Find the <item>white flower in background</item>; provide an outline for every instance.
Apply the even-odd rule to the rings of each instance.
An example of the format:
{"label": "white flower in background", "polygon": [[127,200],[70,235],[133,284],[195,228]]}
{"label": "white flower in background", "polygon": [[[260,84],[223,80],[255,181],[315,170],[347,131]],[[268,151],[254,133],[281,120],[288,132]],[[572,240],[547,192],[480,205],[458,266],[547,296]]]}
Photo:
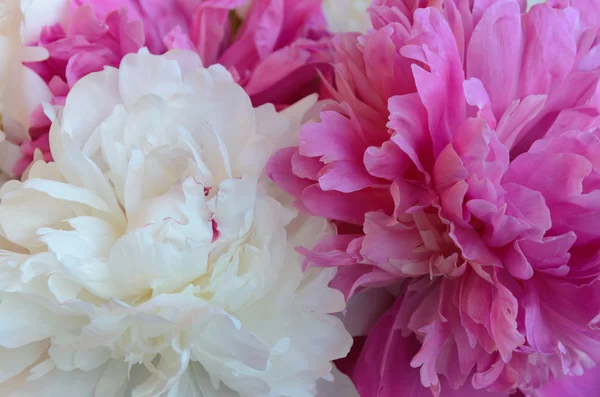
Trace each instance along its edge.
{"label": "white flower in background", "polygon": [[69,0],[0,0],[0,113],[4,130],[8,135],[9,139],[19,143],[26,139],[29,115],[40,103],[51,99],[51,93],[44,81],[34,72],[25,66],[22,62],[31,62],[44,60],[49,56],[46,49],[28,45],[35,44],[43,26],[64,22],[69,14]]}
{"label": "white flower in background", "polygon": [[323,8],[329,29],[334,33],[355,32],[365,33],[368,28],[372,27],[369,15],[366,11],[372,0],[323,0]]}
{"label": "white flower in background", "polygon": [[[301,217],[270,195],[272,188],[262,172],[268,157],[297,125],[314,101],[311,97],[278,114],[270,104],[254,109],[248,96],[225,69],[218,65],[204,69],[195,53],[175,50],[158,57],[143,51],[125,56],[119,69],[109,68],[82,78],[70,91],[65,106],[54,117],[50,140],[55,163],[35,162],[26,181],[10,181],[1,189],[0,222],[4,237],[0,244],[0,391],[2,397],[238,397],[315,397],[317,383],[325,390],[319,396],[341,397],[333,380],[331,361],[346,355],[352,340],[337,318],[328,314],[344,309],[342,294],[327,287],[334,270],[301,270],[301,258],[293,248],[312,245],[328,227],[323,219]],[[338,373],[340,390],[352,390],[349,380]]]}
{"label": "white flower in background", "polygon": [[529,11],[534,5],[544,3],[547,1],[545,0],[527,0],[527,11]]}

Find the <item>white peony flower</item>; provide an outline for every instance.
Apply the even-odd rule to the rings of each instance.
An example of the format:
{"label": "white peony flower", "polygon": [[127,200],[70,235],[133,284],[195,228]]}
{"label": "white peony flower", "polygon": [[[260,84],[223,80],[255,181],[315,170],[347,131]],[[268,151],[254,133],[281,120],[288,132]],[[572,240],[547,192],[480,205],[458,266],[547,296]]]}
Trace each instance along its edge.
{"label": "white peony flower", "polygon": [[369,14],[368,15],[367,10],[372,0],[323,0],[323,10],[328,24],[329,30],[335,33],[356,32],[365,33],[367,29],[372,27]]}
{"label": "white peony flower", "polygon": [[[52,116],[51,147],[55,163],[35,162],[26,181],[9,181],[0,191],[0,224],[4,238],[0,242],[0,391],[2,397],[153,397],[315,397],[317,383],[324,388],[320,396],[340,397],[332,380],[331,361],[347,355],[352,339],[333,313],[344,309],[343,296],[327,286],[335,270],[301,270],[301,258],[293,247],[311,244],[329,227],[323,219],[301,217],[270,194],[273,188],[262,173],[268,157],[297,125],[315,99],[309,98],[279,114],[270,104],[254,109],[248,96],[219,64],[205,70],[193,52],[173,51],[158,57],[143,51],[125,56],[119,69],[109,68],[82,78],[70,91],[65,107]],[[353,389],[348,379],[338,374],[340,391]]]}

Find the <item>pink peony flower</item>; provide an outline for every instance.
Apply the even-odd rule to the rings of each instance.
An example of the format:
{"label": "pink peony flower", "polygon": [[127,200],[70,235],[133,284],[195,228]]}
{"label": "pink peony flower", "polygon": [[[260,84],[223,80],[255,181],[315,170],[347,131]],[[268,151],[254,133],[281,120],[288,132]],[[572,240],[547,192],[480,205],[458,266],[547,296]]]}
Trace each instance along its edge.
{"label": "pink peony flower", "polygon": [[525,2],[514,0],[471,1],[463,0],[424,1],[374,0],[370,12],[374,29],[364,35],[348,34],[335,38],[335,78],[332,88],[336,102],[323,110],[320,122],[306,125],[299,136],[299,147],[283,149],[270,159],[268,175],[297,200],[296,205],[306,213],[330,218],[337,227],[337,235],[321,240],[312,250],[302,249],[309,265],[340,267],[333,284],[358,303],[349,306],[347,320],[355,335],[366,335],[365,343],[350,372],[362,397],[388,397],[403,389],[403,396],[440,395],[444,396],[501,395],[517,392],[534,396],[537,389],[564,376],[576,376],[600,362],[600,228],[600,52],[598,3],[584,0],[558,0],[535,6],[525,14]]}
{"label": "pink peony flower", "polygon": [[[144,44],[143,24],[138,20],[129,20],[125,8],[116,9],[106,14],[104,18],[98,19],[90,6],[84,6],[73,9],[66,29],[60,24],[43,27],[37,46],[45,48],[50,56],[44,61],[25,64],[40,75],[48,85],[53,96],[52,104],[62,105],[69,90],[79,79],[90,73],[100,71],[106,66],[118,67],[124,55],[137,52]],[[13,170],[19,177],[37,156],[47,161],[52,161],[49,144],[50,120],[46,117],[40,104],[29,117],[29,139],[21,143],[21,157],[14,166]]]}
{"label": "pink peony flower", "polygon": [[145,45],[151,53],[158,54],[164,53],[167,49],[163,38],[177,25],[182,32],[188,33],[190,28],[191,16],[203,0],[71,0],[74,7],[85,5],[90,5],[94,10],[98,18],[100,18],[109,13],[122,7],[126,9],[130,20],[139,20],[143,22],[143,27],[145,34]]}
{"label": "pink peony flower", "polygon": [[[165,38],[168,47],[188,49],[197,51],[205,65],[221,64],[228,68],[250,96],[255,107],[268,102],[280,107],[290,105],[310,94],[320,91],[321,85],[317,72],[320,68],[326,74],[331,57],[330,41],[321,7],[321,0],[204,0],[192,15],[189,34],[177,24]],[[235,15],[234,10],[250,5],[241,22]]]}

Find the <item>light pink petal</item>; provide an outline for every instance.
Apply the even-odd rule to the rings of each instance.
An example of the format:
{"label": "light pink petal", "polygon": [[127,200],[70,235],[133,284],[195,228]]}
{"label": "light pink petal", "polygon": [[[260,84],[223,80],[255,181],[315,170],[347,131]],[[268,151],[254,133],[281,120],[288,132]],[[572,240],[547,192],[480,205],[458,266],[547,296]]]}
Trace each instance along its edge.
{"label": "light pink petal", "polygon": [[195,49],[194,44],[191,40],[190,36],[182,30],[180,26],[175,26],[163,39],[164,43],[168,49],[181,49],[194,51]]}
{"label": "light pink petal", "polygon": [[462,86],[464,79],[464,75],[460,58],[455,40],[450,28],[440,12],[435,8],[418,9],[415,13],[415,24],[412,34],[411,44],[403,48],[401,53],[414,59],[423,61],[428,67],[429,71],[415,65],[412,68],[419,95],[428,113],[428,121],[433,147],[434,156],[438,155],[441,151],[452,139],[466,111]]}
{"label": "light pink petal", "polygon": [[496,132],[498,136],[499,141],[503,143],[509,151],[512,147],[514,142],[518,140],[521,133],[525,126],[541,112],[547,97],[546,95],[531,95],[526,97],[521,101],[517,100],[513,102],[502,116],[498,124]]}
{"label": "light pink petal", "polygon": [[366,170],[362,162],[342,160],[332,162],[328,164],[320,171],[318,180],[321,188],[326,191],[333,190],[346,193],[354,192],[371,186],[377,184],[378,180],[369,174]]}
{"label": "light pink petal", "polygon": [[80,34],[93,41],[98,39],[108,31],[108,26],[97,19],[93,8],[89,6],[83,6],[75,9],[72,14],[70,22],[68,26],[67,35]]}
{"label": "light pink petal", "polygon": [[336,235],[332,236],[328,236],[319,241],[313,248],[303,247],[297,247],[296,250],[306,256],[305,267],[311,266],[328,267],[341,267],[354,265],[358,258],[350,252],[349,245],[359,237],[358,235]]}
{"label": "light pink petal", "polygon": [[463,86],[466,101],[470,105],[478,108],[477,117],[481,117],[485,119],[491,129],[495,129],[497,122],[491,108],[491,101],[488,93],[480,80],[476,78],[471,78],[464,81]]}
{"label": "light pink petal", "polygon": [[425,166],[433,163],[432,152],[428,150],[432,143],[427,124],[427,114],[426,110],[417,94],[409,94],[402,96],[395,96],[390,99],[388,104],[390,115],[390,121],[387,126],[396,132],[391,139],[414,163],[421,172],[433,171]]}
{"label": "light pink petal", "polygon": [[519,74],[522,66],[520,56],[523,37],[521,22],[521,11],[519,5],[515,2],[504,1],[496,3],[487,9],[474,30],[469,44],[467,53],[468,77],[474,77],[480,80],[487,91],[491,100],[492,110],[498,120],[513,100],[519,84]]}
{"label": "light pink petal", "polygon": [[331,162],[340,160],[361,161],[363,152],[367,145],[362,136],[362,131],[348,118],[336,112],[326,111],[321,113],[321,122],[305,124],[300,132],[299,141],[299,150],[301,155],[312,157],[320,157],[321,161],[326,164]]}
{"label": "light pink petal", "polygon": [[491,320],[491,333],[496,342],[498,350],[504,362],[508,362],[512,355],[513,351],[525,343],[525,337],[517,330],[518,302],[514,295],[505,287],[501,284],[497,284],[496,288],[493,294],[491,310],[490,314]]}
{"label": "light pink petal", "polygon": [[518,98],[524,98],[529,95],[549,93],[570,73],[574,66],[577,53],[577,42],[572,32],[573,27],[569,22],[565,13],[545,5],[541,7],[536,7],[529,12],[523,15],[523,35],[528,44],[523,48],[518,89]]}
{"label": "light pink petal", "polygon": [[315,181],[319,178],[319,172],[323,167],[324,164],[316,158],[303,156],[296,150],[292,153],[291,162],[293,173],[297,176],[301,178],[306,178]]}
{"label": "light pink petal", "polygon": [[422,239],[418,231],[413,227],[406,226],[380,212],[373,212],[366,215],[364,226],[365,238],[360,252],[363,258],[377,265],[393,275],[417,276],[430,273],[429,262],[425,260],[426,256],[421,256],[416,252],[418,247],[422,244]]}

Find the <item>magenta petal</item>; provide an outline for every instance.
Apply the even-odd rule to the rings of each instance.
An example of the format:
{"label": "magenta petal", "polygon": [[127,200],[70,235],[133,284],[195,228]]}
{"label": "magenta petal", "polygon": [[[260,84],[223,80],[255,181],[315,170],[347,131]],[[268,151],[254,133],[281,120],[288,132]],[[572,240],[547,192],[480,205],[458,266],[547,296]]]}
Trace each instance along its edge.
{"label": "magenta petal", "polygon": [[398,308],[391,310],[383,316],[371,331],[356,365],[353,379],[361,397],[396,397],[399,390],[402,390],[402,395],[408,397],[431,397],[431,391],[421,384],[418,370],[411,368],[410,361],[419,349],[419,344],[413,337],[403,338],[399,329],[394,331],[393,326]]}
{"label": "magenta petal", "polygon": [[552,381],[547,385],[536,391],[535,397],[589,397],[597,395],[597,394],[600,389],[600,366],[586,370],[582,376],[566,376]]}
{"label": "magenta petal", "polygon": [[354,224],[362,224],[366,213],[373,210],[386,209],[391,213],[393,205],[392,199],[389,195],[389,188],[373,187],[346,194],[335,191],[324,191],[317,185],[311,185],[304,190],[302,195],[303,203],[310,211],[316,215],[321,216]]}
{"label": "magenta petal", "polygon": [[[382,316],[380,320],[371,330],[353,371],[353,378],[361,397],[397,397],[400,390],[402,397],[433,397],[432,391],[421,383],[419,370],[411,367],[410,362],[419,350],[420,345],[414,336],[403,337],[400,330],[394,328],[400,300],[398,300],[392,309]],[[451,389],[443,378],[441,397],[509,397],[504,393],[492,393],[480,390],[475,390],[469,383],[458,390]]]}
{"label": "magenta petal", "polygon": [[202,3],[194,13],[190,29],[191,33],[191,39],[204,65],[209,65],[217,62],[218,56],[225,41],[229,26],[226,22],[228,21],[229,10],[237,6],[242,5],[245,1],[208,1]]}

